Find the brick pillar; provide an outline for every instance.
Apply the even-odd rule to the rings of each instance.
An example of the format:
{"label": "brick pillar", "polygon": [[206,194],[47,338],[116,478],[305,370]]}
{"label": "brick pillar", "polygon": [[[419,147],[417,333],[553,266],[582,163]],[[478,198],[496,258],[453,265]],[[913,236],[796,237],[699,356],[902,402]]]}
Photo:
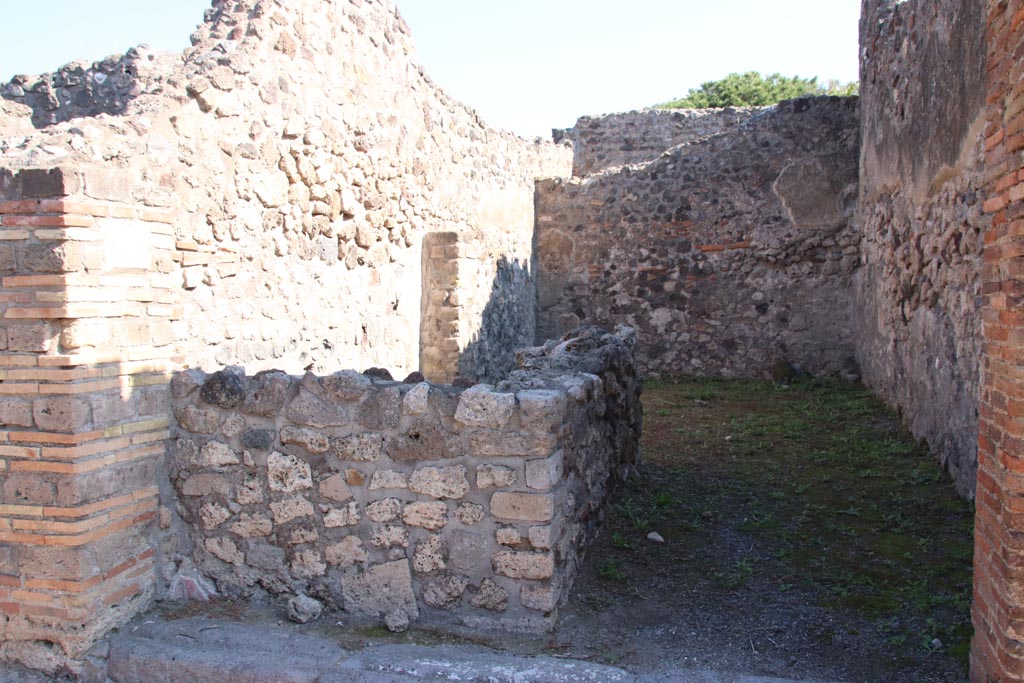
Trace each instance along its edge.
{"label": "brick pillar", "polygon": [[449,232],[427,234],[423,241],[420,341],[420,370],[431,382],[450,383],[459,373],[461,316],[462,307],[459,301],[459,255],[458,234]]}
{"label": "brick pillar", "polygon": [[147,606],[155,587],[154,548],[151,539],[157,507],[156,471],[168,436],[168,376],[177,363],[174,327],[180,274],[174,275],[171,212],[91,199],[82,193],[83,176],[67,169],[0,171],[0,481],[0,617],[0,658],[51,671],[82,655],[94,641]]}

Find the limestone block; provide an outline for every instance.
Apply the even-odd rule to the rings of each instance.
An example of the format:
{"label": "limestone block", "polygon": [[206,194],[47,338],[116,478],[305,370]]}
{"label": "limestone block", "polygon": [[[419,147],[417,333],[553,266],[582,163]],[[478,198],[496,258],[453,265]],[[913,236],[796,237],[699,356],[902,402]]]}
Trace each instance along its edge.
{"label": "limestone block", "polygon": [[490,507],[492,515],[499,518],[519,521],[538,522],[548,522],[553,519],[554,503],[551,495],[499,492],[492,495]]}
{"label": "limestone block", "polygon": [[318,428],[337,426],[343,426],[349,424],[348,414],[344,407],[339,404],[326,401],[303,389],[299,394],[288,406],[286,413],[287,418],[296,424]]}
{"label": "limestone block", "polygon": [[470,455],[481,457],[544,457],[550,455],[554,450],[557,443],[556,434],[523,434],[518,432],[478,430],[469,433],[467,440],[467,449]]}
{"label": "limestone block", "polygon": [[344,502],[352,498],[352,492],[342,475],[338,474],[334,474],[322,481],[319,486],[319,490],[321,495],[330,500],[337,502]]}
{"label": "limestone block", "polygon": [[289,182],[287,176],[282,173],[266,173],[252,175],[251,182],[253,191],[265,207],[270,208],[279,207],[287,203]]}
{"label": "limestone block", "polygon": [[289,535],[287,541],[288,545],[300,545],[317,542],[319,539],[319,533],[314,529],[306,527],[294,529]]}
{"label": "limestone block", "polygon": [[474,607],[486,609],[493,611],[500,612],[507,610],[509,596],[507,591],[491,579],[485,578],[482,582],[471,602]]}
{"label": "limestone block", "polygon": [[342,576],[342,592],[345,610],[352,613],[361,614],[378,618],[395,611],[403,611],[411,618],[417,618],[419,614],[416,604],[416,598],[412,588],[412,577],[408,560],[399,560],[368,568],[365,572],[349,571]]}
{"label": "limestone block", "polygon": [[409,490],[419,494],[441,499],[459,499],[465,496],[470,487],[465,466],[457,466],[440,468],[428,467],[416,470],[409,479]]}
{"label": "limestone block", "polygon": [[246,558],[246,564],[250,566],[264,571],[275,577],[281,574],[286,566],[286,553],[285,549],[263,542],[250,541],[247,545]]}
{"label": "limestone block", "polygon": [[312,503],[302,496],[296,496],[284,500],[271,503],[270,507],[275,524],[284,524],[299,518],[313,516],[315,512]]}
{"label": "limestone block", "polygon": [[244,538],[251,538],[271,535],[273,528],[273,524],[270,518],[258,513],[250,514],[244,513],[239,516],[238,520],[229,527],[231,533]]}
{"label": "limestone block", "polygon": [[46,353],[50,350],[56,333],[52,325],[44,320],[24,323],[9,323],[6,328],[7,342],[7,349],[13,352]]}
{"label": "limestone block", "polygon": [[517,393],[516,397],[520,411],[520,423],[524,429],[544,433],[549,433],[557,429],[562,423],[565,417],[566,403],[565,396],[560,392],[552,390],[528,390]]}
{"label": "limestone block", "polygon": [[528,529],[528,539],[532,547],[539,550],[550,550],[553,546],[553,529],[549,526],[535,526]]}
{"label": "limestone block", "polygon": [[564,472],[564,455],[559,451],[549,458],[527,461],[525,466],[527,487],[544,491],[549,490],[562,480]]}
{"label": "limestone block", "polygon": [[394,386],[375,390],[364,398],[357,411],[355,419],[358,423],[371,430],[384,430],[396,428],[399,424],[401,413],[402,397],[399,387]]}
{"label": "limestone block", "polygon": [[200,520],[204,529],[208,531],[216,528],[231,517],[231,512],[222,506],[215,503],[206,503],[200,509]]}
{"label": "limestone block", "polygon": [[244,556],[237,546],[231,539],[225,537],[207,538],[204,543],[205,549],[219,559],[229,564],[240,566],[245,563]]}
{"label": "limestone block", "polygon": [[507,424],[515,409],[516,400],[514,394],[502,393],[495,392],[490,385],[477,385],[462,392],[454,418],[465,425],[494,429],[501,429]]}
{"label": "limestone block", "polygon": [[226,418],[221,426],[221,434],[228,439],[233,439],[244,431],[245,427],[245,420],[239,415],[233,413]]}
{"label": "limestone block", "polygon": [[239,487],[236,497],[236,501],[241,505],[258,504],[264,502],[264,490],[261,480],[254,476],[248,475]]}
{"label": "limestone block", "polygon": [[368,504],[366,510],[366,515],[369,520],[374,522],[381,523],[391,522],[399,518],[403,508],[403,504],[400,500],[393,498],[388,498]]}
{"label": "limestone block", "polygon": [[80,399],[70,396],[56,396],[35,400],[33,404],[33,415],[36,426],[43,430],[70,433],[84,428],[90,423],[91,413],[88,403]]}
{"label": "limestone block", "polygon": [[314,430],[290,426],[286,426],[281,429],[280,433],[281,443],[289,445],[297,445],[303,448],[308,452],[312,454],[320,454],[326,452],[330,447],[330,441],[327,436]]}
{"label": "limestone block", "polygon": [[462,577],[446,573],[432,578],[426,583],[423,593],[423,599],[426,604],[434,608],[448,610],[458,606],[468,585],[468,580]]}
{"label": "limestone block", "polygon": [[307,548],[296,553],[290,567],[290,571],[293,577],[299,579],[306,579],[321,576],[325,573],[327,566],[319,552],[313,549]]}
{"label": "limestone block", "polygon": [[370,491],[382,489],[404,489],[408,488],[408,484],[406,475],[400,472],[389,470],[376,470],[371,476],[369,487]]}
{"label": "limestone block", "polygon": [[524,607],[535,610],[547,613],[554,609],[557,605],[558,599],[558,594],[554,587],[547,585],[526,584],[521,587],[520,594],[520,600]]}
{"label": "limestone block", "polygon": [[413,561],[413,570],[419,573],[429,573],[447,568],[444,556],[444,549],[440,537],[436,535],[431,535],[425,540],[417,544],[414,552]]}
{"label": "limestone block", "polygon": [[229,446],[218,441],[210,441],[200,449],[198,457],[198,464],[203,467],[213,469],[221,469],[241,463],[238,456]]}
{"label": "limestone block", "polygon": [[232,485],[229,479],[223,475],[203,473],[190,476],[180,485],[181,495],[193,497],[219,495],[227,497],[231,496]]}
{"label": "limestone block", "polygon": [[471,526],[481,521],[485,514],[484,506],[474,503],[465,502],[459,505],[456,511],[456,517],[459,522],[467,526]]}
{"label": "limestone block", "polygon": [[268,458],[267,464],[268,470],[268,479],[271,490],[290,493],[305,489],[311,488],[313,484],[309,465],[293,456],[274,451]]}
{"label": "limestone block", "polygon": [[354,401],[359,399],[373,388],[372,380],[359,372],[348,370],[344,370],[320,379],[319,383],[329,394],[341,400],[348,401]]}
{"label": "limestone block", "polygon": [[346,507],[330,509],[325,513],[324,520],[324,526],[327,528],[337,528],[341,527],[354,526],[359,523],[361,516],[358,503],[354,501],[349,503]]}
{"label": "limestone block", "polygon": [[191,405],[187,405],[174,411],[175,417],[182,428],[194,434],[213,434],[220,428],[219,413],[216,409],[209,408],[205,409]]}
{"label": "limestone block", "polygon": [[502,551],[492,556],[492,566],[496,574],[510,578],[517,579],[542,580],[551,578],[554,571],[554,557],[549,553],[522,552],[516,551]]}
{"label": "limestone block", "polygon": [[0,399],[0,424],[8,426],[12,426],[31,427],[33,423],[32,410],[32,405],[30,402],[18,399]]}
{"label": "limestone block", "polygon": [[408,525],[423,528],[434,531],[441,529],[447,525],[447,504],[442,502],[416,502],[407,504],[403,511],[403,521]]}
{"label": "limestone block", "polygon": [[514,527],[500,527],[496,532],[495,537],[496,541],[499,545],[510,546],[515,546],[522,542],[522,536],[518,529]]}
{"label": "limestone block", "polygon": [[462,454],[457,450],[457,441],[436,423],[425,417],[416,419],[407,430],[386,440],[385,449],[388,455],[395,461],[415,461],[434,460],[457,457]]}
{"label": "limestone block", "polygon": [[429,408],[428,402],[430,391],[430,384],[426,382],[421,382],[408,391],[405,396],[403,402],[403,413],[410,415],[421,415],[427,412]]}
{"label": "limestone block", "polygon": [[380,459],[383,448],[383,437],[376,433],[368,432],[360,434],[356,434],[345,437],[333,438],[330,441],[332,452],[341,460],[360,462],[374,462]]}
{"label": "limestone block", "polygon": [[330,545],[325,548],[325,558],[329,564],[343,568],[350,567],[356,564],[361,564],[366,562],[369,558],[361,539],[353,535],[344,537],[340,542]]}
{"label": "limestone block", "polygon": [[345,469],[345,479],[349,486],[362,486],[365,482],[365,474],[359,470],[355,469]]}
{"label": "limestone block", "polygon": [[476,471],[477,472],[476,485],[478,489],[497,488],[501,488],[512,486],[516,480],[515,472],[510,468],[502,466],[485,464],[477,466]]}
{"label": "limestone block", "polygon": [[388,525],[375,530],[371,535],[369,542],[371,546],[381,549],[396,548],[408,548],[410,540],[409,530],[401,526]]}

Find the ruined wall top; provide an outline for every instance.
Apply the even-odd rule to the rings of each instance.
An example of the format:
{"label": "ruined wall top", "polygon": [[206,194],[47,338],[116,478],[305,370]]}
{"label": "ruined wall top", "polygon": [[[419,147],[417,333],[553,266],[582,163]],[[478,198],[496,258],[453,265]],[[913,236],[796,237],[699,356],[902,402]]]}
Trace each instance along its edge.
{"label": "ruined wall top", "polygon": [[748,120],[770,108],[763,107],[728,108],[719,109],[652,109],[595,116],[581,117],[573,128],[552,131],[555,142],[569,141],[573,143],[574,156],[573,175],[582,176],[625,165],[652,161],[672,147],[720,133]]}
{"label": "ruined wall top", "polygon": [[[215,2],[182,56],[161,57],[140,49],[89,67],[73,66],[33,81],[22,103],[4,100],[0,115],[0,200],[7,199],[3,172],[57,166],[85,177],[80,190],[87,198],[172,209],[177,266],[166,266],[182,279],[185,363],[205,367],[240,363],[254,370],[382,366],[402,375],[417,369],[420,333],[421,251],[426,234],[453,232],[466,247],[461,266],[458,329],[451,334],[464,347],[486,335],[484,317],[501,318],[517,338],[474,346],[474,368],[508,367],[513,346],[533,342],[533,318],[502,293],[515,288],[498,274],[498,263],[518,264],[529,273],[532,251],[534,181],[539,177],[569,174],[571,153],[566,147],[489,128],[474,111],[444,94],[415,61],[410,33],[391,0],[239,1]],[[533,300],[527,281],[523,300]]]}

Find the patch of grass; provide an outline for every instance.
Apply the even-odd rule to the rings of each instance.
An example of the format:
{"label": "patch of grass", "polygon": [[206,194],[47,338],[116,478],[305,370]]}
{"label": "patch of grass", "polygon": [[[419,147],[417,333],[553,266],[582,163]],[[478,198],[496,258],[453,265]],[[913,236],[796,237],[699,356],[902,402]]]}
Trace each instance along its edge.
{"label": "patch of grass", "polygon": [[650,564],[673,558],[695,586],[705,581],[731,591],[762,581],[784,593],[806,595],[826,609],[860,615],[893,650],[892,658],[901,660],[939,639],[942,652],[965,663],[969,647],[973,508],[960,498],[926,447],[910,436],[895,415],[862,387],[834,380],[801,379],[784,390],[764,381],[699,380],[650,381],[645,388],[644,480],[634,483],[609,517],[613,541],[655,528],[674,541],[675,548],[641,545],[627,557]]}
{"label": "patch of grass", "polygon": [[622,567],[619,563],[613,560],[608,560],[598,567],[598,575],[604,580],[616,582],[625,582],[627,576]]}

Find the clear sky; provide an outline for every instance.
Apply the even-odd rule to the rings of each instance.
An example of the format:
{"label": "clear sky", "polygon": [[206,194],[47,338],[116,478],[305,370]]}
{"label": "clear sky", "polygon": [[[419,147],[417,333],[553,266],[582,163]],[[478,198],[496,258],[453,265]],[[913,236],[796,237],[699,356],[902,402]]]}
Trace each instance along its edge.
{"label": "clear sky", "polygon": [[[570,127],[578,116],[636,109],[684,95],[688,89],[731,72],[753,70],[845,81],[857,80],[857,35],[860,0],[590,0],[395,0],[412,30],[420,61],[437,84],[478,111],[488,123],[526,135],[547,135],[552,127]],[[95,60],[140,43],[167,50],[182,50],[211,0],[48,0],[44,2],[0,0],[6,30],[0,45],[0,82],[17,73],[41,73],[78,58]]]}

